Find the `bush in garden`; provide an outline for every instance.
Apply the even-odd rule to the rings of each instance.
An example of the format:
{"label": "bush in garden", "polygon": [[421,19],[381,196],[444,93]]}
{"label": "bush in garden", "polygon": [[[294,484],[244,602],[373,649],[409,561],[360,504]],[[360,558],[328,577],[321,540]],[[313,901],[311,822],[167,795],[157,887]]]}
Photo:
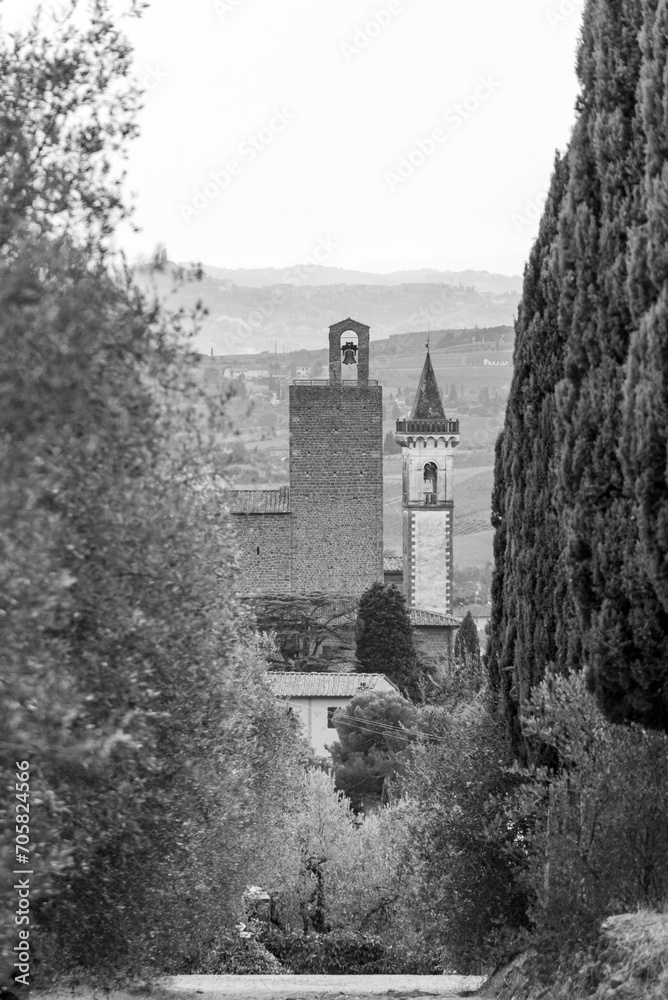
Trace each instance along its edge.
{"label": "bush in garden", "polygon": [[378,938],[341,930],[325,934],[304,935],[296,931],[283,931],[272,929],[261,938],[267,948],[284,966],[288,966],[294,974],[301,975],[376,974],[382,971],[386,956],[385,950]]}
{"label": "bush in garden", "polygon": [[668,897],[668,736],[633,725],[620,726],[607,722],[580,675],[550,678],[533,692],[523,724],[528,735],[553,748],[560,762],[560,770],[532,769],[508,815],[528,817],[530,860],[525,880],[533,902],[531,909],[535,944],[547,955],[596,941],[602,921],[608,916],[643,908],[661,908]]}
{"label": "bush in garden", "polygon": [[298,975],[343,975],[416,974],[439,974],[444,971],[437,961],[425,959],[424,955],[415,954],[405,947],[389,944],[382,937],[351,930],[337,930],[324,934],[303,935],[298,932],[287,932],[272,928],[262,936],[262,941],[270,952],[278,958],[282,965]]}
{"label": "bush in garden", "polygon": [[410,744],[416,739],[417,710],[412,703],[394,691],[360,691],[347,706],[335,713],[334,719],[338,740],[332,744],[331,753],[335,769],[337,787],[346,793],[356,805],[372,802],[387,802],[391,796],[390,790],[392,782],[404,769]]}
{"label": "bush in garden", "polygon": [[276,975],[287,974],[288,970],[280,962],[261,942],[253,938],[242,939],[237,929],[227,929],[217,933],[212,938],[202,941],[202,946],[199,952],[181,958],[174,973],[188,975]]}
{"label": "bush in garden", "polygon": [[501,727],[479,699],[451,714],[429,712],[433,732],[430,741],[416,748],[406,781],[415,802],[415,811],[401,871],[410,899],[410,920],[421,928],[428,948],[446,966],[462,973],[479,973],[481,966],[494,965],[506,955],[528,928],[528,890],[520,877],[527,862],[524,839],[525,817],[513,817],[503,824],[496,823],[500,807],[514,794],[521,777],[511,772],[512,759]]}

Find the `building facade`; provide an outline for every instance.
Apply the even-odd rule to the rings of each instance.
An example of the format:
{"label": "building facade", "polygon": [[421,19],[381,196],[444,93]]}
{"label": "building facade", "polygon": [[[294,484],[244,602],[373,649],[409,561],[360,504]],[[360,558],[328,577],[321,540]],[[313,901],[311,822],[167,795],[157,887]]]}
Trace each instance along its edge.
{"label": "building facade", "polygon": [[328,747],[339,738],[332,719],[336,711],[347,706],[357,694],[366,691],[399,693],[397,686],[383,674],[357,673],[294,672],[269,673],[268,678],[275,695],[297,714],[303,724],[305,734],[317,755],[324,756],[328,753]]}

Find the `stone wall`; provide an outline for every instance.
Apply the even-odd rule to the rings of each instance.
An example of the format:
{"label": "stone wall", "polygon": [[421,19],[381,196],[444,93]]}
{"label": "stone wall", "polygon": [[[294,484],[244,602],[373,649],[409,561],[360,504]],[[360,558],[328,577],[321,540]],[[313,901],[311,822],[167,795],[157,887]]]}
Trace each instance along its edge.
{"label": "stone wall", "polygon": [[419,626],[414,629],[414,638],[416,649],[427,656],[437,658],[445,658],[451,662],[454,646],[454,634],[457,630],[446,627],[432,626]]}
{"label": "stone wall", "polygon": [[453,556],[453,504],[440,507],[404,508],[404,546],[406,550],[409,575],[403,582],[409,607],[417,607],[451,615],[452,603]]}
{"label": "stone wall", "polygon": [[236,535],[239,552],[239,573],[237,589],[242,594],[265,593],[291,593],[291,515],[287,513],[267,513],[263,514],[232,514],[231,521]]}
{"label": "stone wall", "polygon": [[290,385],[290,475],[293,524],[293,591],[301,593],[322,591],[360,595],[375,581],[383,582],[382,522],[383,512],[382,463],[382,390],[380,386],[346,385]]}

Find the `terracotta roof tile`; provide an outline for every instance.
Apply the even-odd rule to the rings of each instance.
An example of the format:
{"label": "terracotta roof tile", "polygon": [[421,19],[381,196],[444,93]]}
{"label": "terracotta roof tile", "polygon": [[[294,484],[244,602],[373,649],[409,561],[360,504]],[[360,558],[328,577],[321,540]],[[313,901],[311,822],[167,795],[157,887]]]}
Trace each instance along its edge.
{"label": "terracotta roof tile", "polygon": [[289,486],[284,486],[276,489],[256,489],[224,490],[224,499],[231,514],[267,514],[290,513],[290,503]]}
{"label": "terracotta roof tile", "polygon": [[277,697],[353,697],[363,690],[374,690],[382,679],[396,687],[384,674],[361,673],[334,673],[322,672],[318,673],[300,672],[273,672],[268,674],[269,681]]}
{"label": "terracotta roof tile", "polygon": [[409,609],[411,624],[414,626],[432,626],[459,627],[461,623],[460,619],[440,613],[432,612],[420,609]]}

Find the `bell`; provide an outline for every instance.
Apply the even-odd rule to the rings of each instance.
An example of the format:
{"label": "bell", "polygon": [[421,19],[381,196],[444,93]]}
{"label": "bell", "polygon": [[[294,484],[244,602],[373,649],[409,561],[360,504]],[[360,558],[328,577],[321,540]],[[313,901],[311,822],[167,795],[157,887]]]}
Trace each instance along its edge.
{"label": "bell", "polygon": [[343,359],[343,364],[349,365],[356,364],[356,359],[355,355],[357,350],[357,346],[350,342],[346,343],[348,344],[343,345],[342,350],[344,354]]}

